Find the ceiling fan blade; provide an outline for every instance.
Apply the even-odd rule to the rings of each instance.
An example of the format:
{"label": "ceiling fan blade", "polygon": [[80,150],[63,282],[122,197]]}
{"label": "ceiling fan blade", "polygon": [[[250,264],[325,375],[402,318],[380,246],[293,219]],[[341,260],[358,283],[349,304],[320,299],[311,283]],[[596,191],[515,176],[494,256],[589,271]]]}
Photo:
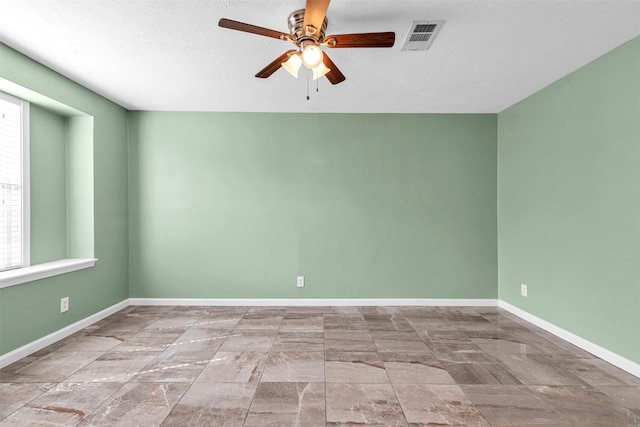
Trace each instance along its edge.
{"label": "ceiling fan blade", "polygon": [[281,68],[281,64],[287,60],[291,54],[296,52],[296,50],[289,50],[280,56],[255,75],[255,77],[262,78],[267,78],[269,77],[280,68]]}
{"label": "ceiling fan blade", "polygon": [[326,67],[330,69],[326,76],[330,83],[334,85],[343,82],[346,78],[341,72],[335,64],[325,52],[323,55],[323,62]]}
{"label": "ceiling fan blade", "polygon": [[289,35],[281,32],[245,23],[224,18],[219,20],[219,26],[224,28],[250,33],[270,37],[282,40],[286,40],[289,36]]}
{"label": "ceiling fan blade", "polygon": [[316,29],[314,34],[309,32],[308,31],[308,35],[313,35],[318,33],[321,31],[322,27],[330,1],[331,0],[307,0],[305,9],[304,18],[304,28],[306,32],[308,28],[312,27]]}
{"label": "ceiling fan blade", "polygon": [[326,46],[330,48],[384,48],[393,47],[395,40],[395,32],[378,32],[376,33],[368,33],[348,34],[332,35],[325,37]]}

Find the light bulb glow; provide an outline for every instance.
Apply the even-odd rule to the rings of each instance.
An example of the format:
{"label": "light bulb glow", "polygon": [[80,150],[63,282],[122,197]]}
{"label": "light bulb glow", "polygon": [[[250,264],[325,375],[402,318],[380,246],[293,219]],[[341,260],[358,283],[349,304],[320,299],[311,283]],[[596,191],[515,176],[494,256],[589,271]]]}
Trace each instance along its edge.
{"label": "light bulb glow", "polygon": [[316,68],[322,63],[323,57],[323,53],[319,46],[311,44],[302,49],[301,56],[302,62],[307,68],[312,69]]}
{"label": "light bulb glow", "polygon": [[302,64],[302,61],[298,53],[293,53],[286,62],[281,63],[281,66],[286,70],[293,76],[297,79],[299,69]]}

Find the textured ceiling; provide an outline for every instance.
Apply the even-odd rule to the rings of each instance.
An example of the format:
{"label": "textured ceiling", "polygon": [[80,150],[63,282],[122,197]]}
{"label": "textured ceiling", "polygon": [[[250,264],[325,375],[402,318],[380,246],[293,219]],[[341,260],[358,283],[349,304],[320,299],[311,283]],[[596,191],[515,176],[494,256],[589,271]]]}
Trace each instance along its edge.
{"label": "textured ceiling", "polygon": [[[295,112],[455,113],[496,113],[508,107],[640,34],[640,0],[562,0],[443,1],[371,0],[332,0],[327,14],[329,21],[328,34],[387,31],[396,31],[396,45],[389,49],[336,49],[327,51],[348,80],[333,87],[325,77],[319,81],[319,92],[315,93],[315,82],[311,82],[311,100],[306,101],[307,79],[295,79],[282,69],[266,80],[254,78],[254,74],[293,45],[278,40],[219,28],[216,23],[223,17],[286,32],[288,14],[304,6],[305,0],[229,0],[217,1],[181,0],[0,0],[0,41],[127,108],[137,110]],[[413,20],[442,20],[446,21],[430,49],[424,52],[402,52],[400,48]]]}

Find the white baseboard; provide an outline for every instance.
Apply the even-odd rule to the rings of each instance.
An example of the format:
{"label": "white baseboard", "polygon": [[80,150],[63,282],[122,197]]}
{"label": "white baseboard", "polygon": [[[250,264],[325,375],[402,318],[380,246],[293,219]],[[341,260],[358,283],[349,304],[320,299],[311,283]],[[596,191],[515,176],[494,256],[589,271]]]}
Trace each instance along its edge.
{"label": "white baseboard", "polygon": [[0,368],[7,366],[31,354],[89,326],[129,306],[129,300],[125,300],[101,311],[76,322],[50,334],[29,343],[10,352],[0,356]]}
{"label": "white baseboard", "polygon": [[498,306],[498,300],[492,299],[416,299],[412,298],[400,299],[391,298],[387,299],[276,299],[245,299],[225,298],[219,299],[197,298],[192,299],[176,298],[129,298],[130,305],[195,306],[318,306],[473,306],[494,307]]}
{"label": "white baseboard", "polygon": [[588,352],[635,376],[640,378],[640,365],[583,338],[542,319],[510,304],[499,299],[498,306],[506,310],[524,320],[549,332],[558,337]]}

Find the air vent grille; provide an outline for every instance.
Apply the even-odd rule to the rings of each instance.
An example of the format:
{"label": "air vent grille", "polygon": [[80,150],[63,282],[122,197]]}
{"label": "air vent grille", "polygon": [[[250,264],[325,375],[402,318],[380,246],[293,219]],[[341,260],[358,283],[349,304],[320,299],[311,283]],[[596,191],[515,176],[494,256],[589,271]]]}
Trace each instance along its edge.
{"label": "air vent grille", "polygon": [[415,34],[411,34],[409,42],[428,42],[431,36],[431,33],[413,33]]}
{"label": "air vent grille", "polygon": [[424,51],[428,49],[443,23],[443,21],[413,21],[409,31],[401,49],[403,51]]}
{"label": "air vent grille", "polygon": [[420,33],[432,33],[435,29],[437,25],[433,24],[417,24],[414,29],[413,32]]}

